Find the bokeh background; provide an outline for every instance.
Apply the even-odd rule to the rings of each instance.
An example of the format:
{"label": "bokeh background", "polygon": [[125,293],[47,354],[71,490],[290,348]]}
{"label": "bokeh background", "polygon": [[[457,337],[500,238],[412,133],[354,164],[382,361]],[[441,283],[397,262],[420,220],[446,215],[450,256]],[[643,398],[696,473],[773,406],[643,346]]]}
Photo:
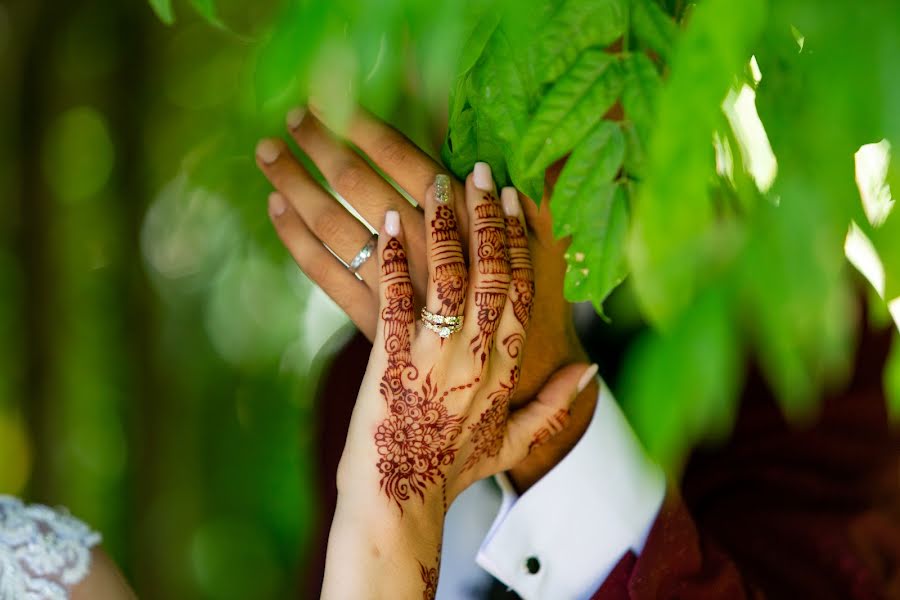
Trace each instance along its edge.
{"label": "bokeh background", "polygon": [[[311,481],[316,457],[312,439],[312,402],[319,373],[333,350],[350,332],[345,318],[294,266],[269,227],[265,204],[268,185],[252,163],[255,141],[265,135],[281,135],[284,111],[300,97],[289,92],[277,102],[261,107],[250,88],[260,48],[251,42],[270,24],[275,2],[219,3],[229,27],[216,27],[185,4],[173,26],[166,25],[142,0],[0,1],[0,441],[0,491],[67,508],[102,532],[106,547],[144,598],[281,598],[295,596],[317,515]],[[435,148],[443,134],[430,118],[443,113],[431,98],[446,100],[446,89],[426,97],[423,86],[411,79],[409,87],[392,93],[389,116],[423,146]]]}
{"label": "bokeh background", "polygon": [[[315,396],[324,367],[353,330],[341,312],[299,272],[272,232],[264,207],[269,185],[255,167],[252,153],[259,137],[284,134],[284,113],[313,92],[329,106],[337,123],[359,101],[437,157],[446,139],[449,98],[501,121],[523,98],[489,97],[492,78],[513,85],[515,71],[546,43],[565,44],[568,30],[601,35],[579,26],[587,0],[364,0],[0,0],[0,491],[69,509],[103,533],[106,547],[143,598],[267,599],[298,596],[317,526]],[[869,12],[803,0],[733,3],[755,18],[747,19],[728,2],[708,0],[672,64],[651,72],[650,85],[671,74],[657,122],[649,100],[641,118],[661,143],[650,147],[647,184],[633,214],[646,235],[634,245],[667,259],[686,249],[688,270],[630,263],[634,275],[602,305],[610,323],[600,325],[590,304],[577,313],[606,355],[596,359],[650,452],[677,465],[694,442],[727,436],[748,363],[760,362],[787,412],[812,413],[827,379],[844,379],[853,358],[860,304],[873,327],[893,326],[882,296],[899,312],[900,222],[888,184],[889,138],[897,143],[897,79],[887,74],[900,44],[888,2]],[[635,6],[616,60],[671,50],[679,19],[696,5],[678,0],[609,0],[596,6]],[[856,265],[879,291],[852,272],[841,248],[851,217],[876,243],[881,259],[864,236],[856,238]],[[885,382],[892,414],[900,417],[900,339],[897,335]],[[468,150],[498,151],[506,130],[483,128]],[[518,114],[528,124],[552,84],[544,83]],[[546,37],[534,13],[563,5]],[[580,193],[568,218],[591,227],[580,211],[596,200]],[[642,314],[668,327],[644,332]],[[503,28],[490,7],[506,6]],[[475,63],[486,42],[491,60]]]}

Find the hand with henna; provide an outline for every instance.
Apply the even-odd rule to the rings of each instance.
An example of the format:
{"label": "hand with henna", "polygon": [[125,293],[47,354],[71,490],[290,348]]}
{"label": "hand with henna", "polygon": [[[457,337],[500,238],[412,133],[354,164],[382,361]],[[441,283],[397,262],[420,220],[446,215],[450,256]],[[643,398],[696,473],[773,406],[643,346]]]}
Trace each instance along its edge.
{"label": "hand with henna", "polygon": [[408,245],[398,210],[387,211],[377,244],[379,316],[368,366],[355,406],[338,473],[338,501],[329,539],[323,598],[433,598],[436,588],[444,516],[450,503],[471,483],[519,464],[535,446],[548,441],[567,424],[570,404],[596,369],[585,364],[570,365],[551,381],[552,392],[511,412],[510,402],[519,382],[527,328],[532,311],[534,276],[520,204],[515,189],[504,188],[501,202],[483,165],[465,182],[465,220],[469,225],[467,265],[449,177],[440,174],[424,194],[426,232],[424,254],[427,275],[425,310],[417,313]]}
{"label": "hand with henna", "polygon": [[[330,185],[366,222],[378,225],[387,209],[397,210],[406,236],[406,246],[415,305],[424,306],[427,271],[425,256],[426,241],[425,190],[444,168],[401,134],[364,111],[354,115],[348,127],[346,141],[336,137],[321,121],[314,107],[311,112],[296,108],[287,115],[287,126],[292,138],[320,171]],[[364,261],[358,270],[359,278],[338,262],[330,250],[348,264],[372,237],[370,231],[312,178],[281,139],[264,139],[257,147],[257,164],[278,191],[270,197],[269,212],[277,232],[301,269],[339,305],[371,341],[375,335],[378,318],[378,276],[375,260]],[[552,374],[567,365],[587,359],[575,332],[571,309],[562,292],[566,266],[564,255],[568,243],[553,238],[548,190],[539,208],[532,200],[522,196],[522,205],[528,226],[527,239],[537,277],[533,297],[533,311],[540,317],[529,322],[528,341],[522,349],[521,380],[510,402],[515,408],[535,399],[538,394],[554,394],[554,386],[546,386]],[[591,418],[597,398],[597,383],[592,381],[572,406],[572,417],[564,430],[509,471],[510,478],[522,492],[559,462],[582,436]],[[457,216],[465,249],[469,226],[462,183],[451,178],[451,207]],[[361,150],[378,168],[417,201],[418,207],[409,203],[346,142]]]}

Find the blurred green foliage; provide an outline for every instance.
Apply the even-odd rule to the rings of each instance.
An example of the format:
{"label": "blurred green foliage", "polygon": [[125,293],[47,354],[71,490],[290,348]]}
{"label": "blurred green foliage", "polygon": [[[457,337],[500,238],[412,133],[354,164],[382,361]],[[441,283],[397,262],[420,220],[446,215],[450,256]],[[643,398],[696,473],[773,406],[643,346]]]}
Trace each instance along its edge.
{"label": "blurred green foliage", "polygon": [[[500,184],[512,183],[535,198],[542,196],[545,168],[568,155],[551,199],[557,236],[572,235],[565,292],[617,320],[636,313],[653,326],[628,351],[617,394],[652,455],[674,470],[694,443],[727,435],[748,363],[758,364],[790,416],[809,419],[824,391],[844,380],[854,352],[858,284],[843,253],[851,221],[874,251],[872,315],[900,309],[900,222],[890,191],[899,187],[894,162],[861,190],[854,154],[865,143],[898,144],[900,84],[892,66],[900,51],[900,8],[885,0],[870,3],[748,0],[548,0],[203,0],[121,3],[114,0],[0,1],[0,156],[0,206],[11,218],[0,221],[0,488],[66,506],[96,526],[143,598],[280,598],[293,594],[317,520],[312,474],[316,459],[311,399],[333,335],[345,335],[347,321],[295,268],[272,234],[264,208],[267,187],[251,156],[257,138],[283,131],[284,112],[314,94],[338,129],[358,103],[376,112],[463,177],[476,159],[489,161]],[[884,379],[893,414],[900,414],[900,347],[897,341]],[[614,306],[603,301],[625,279],[629,284]]]}
{"label": "blurred green foliage", "polygon": [[854,155],[861,146],[887,139],[885,148],[896,147],[900,124],[892,107],[900,96],[900,80],[889,75],[900,44],[900,9],[886,1],[860,7],[844,1],[823,8],[812,0],[668,2],[648,0],[586,0],[434,2],[395,0],[388,2],[285,2],[260,44],[260,60],[253,72],[257,105],[265,110],[313,93],[326,108],[337,131],[358,102],[388,116],[410,74],[396,65],[411,56],[429,98],[444,88],[449,93],[448,128],[440,156],[462,178],[477,160],[488,160],[500,185],[511,183],[535,199],[543,196],[545,170],[567,156],[552,197],[557,235],[572,235],[565,292],[572,301],[591,301],[601,315],[607,295],[630,274],[635,303],[653,328],[627,357],[620,397],[653,456],[674,470],[694,443],[728,433],[748,361],[759,366],[791,418],[811,419],[825,390],[844,381],[853,357],[859,284],[847,268],[844,246],[851,221],[875,252],[877,293],[888,302],[900,295],[900,222],[889,191],[896,172],[886,169],[879,217],[865,208],[856,185]]}

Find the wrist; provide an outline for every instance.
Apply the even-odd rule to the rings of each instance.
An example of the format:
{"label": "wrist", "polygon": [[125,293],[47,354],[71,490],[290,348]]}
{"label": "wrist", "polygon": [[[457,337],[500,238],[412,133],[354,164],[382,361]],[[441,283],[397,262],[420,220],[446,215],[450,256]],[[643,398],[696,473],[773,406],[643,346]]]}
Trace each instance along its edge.
{"label": "wrist", "polygon": [[339,492],[335,512],[334,522],[347,527],[362,536],[386,541],[414,539],[438,543],[442,535],[445,513],[441,499],[427,499],[423,502],[418,496],[413,496],[403,503],[401,512],[400,507],[380,494],[343,493]]}

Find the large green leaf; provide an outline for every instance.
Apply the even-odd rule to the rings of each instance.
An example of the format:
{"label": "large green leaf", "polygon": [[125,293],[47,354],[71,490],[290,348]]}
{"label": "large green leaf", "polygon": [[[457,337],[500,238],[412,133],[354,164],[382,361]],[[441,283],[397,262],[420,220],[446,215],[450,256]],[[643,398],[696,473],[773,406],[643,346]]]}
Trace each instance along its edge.
{"label": "large green leaf", "polygon": [[650,59],[642,53],[632,53],[624,58],[622,62],[625,83],[622,95],[622,103],[626,119],[634,125],[635,131],[642,146],[646,148],[652,131],[655,124],[657,100],[662,86],[662,82],[656,67]]}
{"label": "large green leaf", "polygon": [[475,161],[484,161],[491,165],[494,171],[500,171],[506,163],[501,148],[497,145],[496,139],[485,126],[479,127],[475,111],[470,108],[462,111],[457,119],[454,127],[448,135],[441,152],[442,159],[452,172],[463,178],[472,171]]}
{"label": "large green leaf", "polygon": [[601,315],[603,302],[608,295],[624,278],[627,272],[624,249],[628,226],[628,217],[624,189],[614,181],[624,159],[625,143],[622,132],[614,122],[602,121],[572,152],[556,183],[553,194],[554,234],[559,237],[571,235],[572,241],[567,253],[567,272],[565,280],[565,294],[570,301],[591,301]]}
{"label": "large green leaf", "polygon": [[190,0],[191,4],[198,13],[210,22],[218,21],[216,9],[216,0]]}
{"label": "large green leaf", "polygon": [[584,52],[572,67],[553,87],[542,100],[520,144],[518,161],[526,175],[542,174],[549,165],[569,152],[599,122],[621,93],[623,84],[621,63],[617,58],[599,49],[591,49]]}
{"label": "large green leaf", "polygon": [[627,273],[625,244],[628,228],[628,217],[625,192],[621,185],[596,181],[590,181],[582,192],[585,199],[579,228],[573,232],[572,241],[566,253],[567,267],[564,288],[566,298],[572,302],[590,301],[598,313],[603,315],[603,302],[613,289],[623,281]]}
{"label": "large green leaf", "polygon": [[629,255],[637,297],[647,317],[656,324],[665,325],[673,321],[679,312],[687,307],[708,273],[707,262],[718,258],[714,243],[710,245],[714,213],[708,190],[708,183],[714,172],[713,133],[720,122],[721,104],[736,74],[741,72],[764,22],[763,0],[735,3],[728,0],[707,0],[697,6],[673,58],[669,79],[660,96],[655,129],[648,152],[647,176],[632,205],[633,223],[629,244]]}
{"label": "large green leaf", "polygon": [[726,287],[707,290],[674,324],[669,332],[647,332],[628,350],[621,378],[621,389],[617,395],[622,399],[627,416],[651,457],[661,464],[667,472],[677,477],[682,461],[693,444],[701,440],[720,440],[729,432],[734,420],[742,375],[743,359],[739,338],[733,323],[733,298]]}
{"label": "large green leaf", "polygon": [[160,20],[167,25],[171,25],[175,22],[175,17],[172,6],[172,0],[149,0],[150,5]]}
{"label": "large green leaf", "polygon": [[[485,46],[485,50],[473,68],[467,83],[466,94],[469,103],[477,116],[477,132],[480,145],[501,148],[505,160],[500,164],[491,163],[495,178],[500,186],[510,183],[508,164],[526,126],[532,109],[537,100],[537,89],[531,67],[509,30],[502,24],[497,27]],[[488,157],[478,156],[479,160],[488,160]],[[524,190],[530,196],[533,190]],[[467,174],[456,172],[460,176]]]}
{"label": "large green leaf", "polygon": [[567,160],[555,186],[552,199],[553,221],[554,234],[558,237],[570,235],[585,223],[584,214],[590,204],[597,203],[605,190],[612,189],[614,180],[623,162],[625,147],[624,136],[617,124],[603,120],[575,149]]}
{"label": "large green leaf", "polygon": [[540,50],[539,61],[537,69],[541,81],[545,83],[553,82],[573,64],[583,50],[593,46],[604,47],[609,45],[624,33],[626,26],[626,11],[624,0],[566,0],[542,30],[537,45]]}
{"label": "large green leaf", "polygon": [[664,59],[669,59],[677,32],[677,26],[671,16],[664,11],[655,0],[633,0],[631,16],[633,30],[637,39],[660,55]]}
{"label": "large green leaf", "polygon": [[869,234],[881,260],[885,275],[885,287],[884,291],[885,299],[889,301],[900,297],[900,210],[895,199],[893,209],[883,224],[876,228]]}
{"label": "large green leaf", "polygon": [[484,10],[469,16],[464,32],[462,45],[456,67],[456,80],[450,88],[450,98],[449,123],[448,132],[452,132],[457,125],[457,121],[467,102],[467,96],[466,92],[469,73],[478,61],[501,19],[501,12],[496,10],[488,10],[494,6],[488,3]]}

